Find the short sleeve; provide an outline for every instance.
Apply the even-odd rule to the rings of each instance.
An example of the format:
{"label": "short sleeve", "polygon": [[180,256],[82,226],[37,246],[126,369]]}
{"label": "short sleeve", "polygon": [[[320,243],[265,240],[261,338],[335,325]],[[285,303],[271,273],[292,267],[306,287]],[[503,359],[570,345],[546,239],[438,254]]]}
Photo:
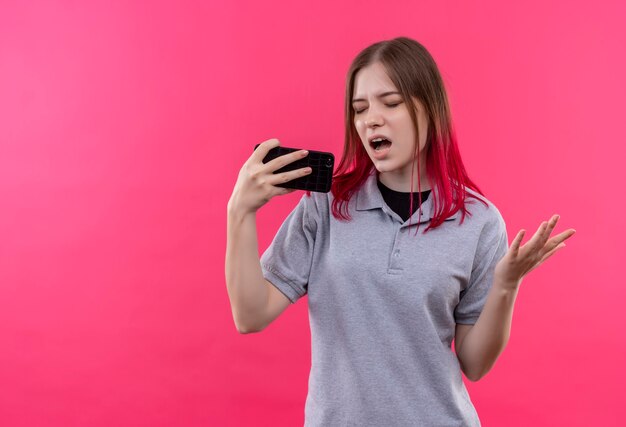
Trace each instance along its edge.
{"label": "short sleeve", "polygon": [[314,197],[304,194],[293,210],[283,222],[273,240],[260,259],[263,276],[283,293],[293,303],[306,294],[315,250],[315,238],[317,230],[317,211]]}
{"label": "short sleeve", "polygon": [[468,286],[460,294],[460,299],[454,313],[456,323],[465,324],[475,324],[483,308],[493,283],[495,267],[508,250],[508,239],[505,222],[496,208],[497,220],[490,224],[486,224],[481,233]]}

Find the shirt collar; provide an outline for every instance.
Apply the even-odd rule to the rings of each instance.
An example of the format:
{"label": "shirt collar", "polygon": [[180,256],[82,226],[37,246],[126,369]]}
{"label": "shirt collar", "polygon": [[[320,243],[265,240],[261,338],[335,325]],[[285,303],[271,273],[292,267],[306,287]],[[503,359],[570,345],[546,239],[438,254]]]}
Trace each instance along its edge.
{"label": "shirt collar", "polygon": [[[361,189],[356,195],[356,210],[361,211],[375,209],[379,208],[384,210],[383,206],[386,206],[377,184],[377,170],[373,168],[363,185]],[[438,191],[435,186],[430,193],[427,199],[422,201],[420,208],[421,212],[416,211],[411,218],[411,223],[416,224],[419,215],[420,223],[424,223],[430,220],[434,214],[434,205],[433,207],[434,193]],[[445,220],[447,221],[457,218],[461,211],[459,210]]]}

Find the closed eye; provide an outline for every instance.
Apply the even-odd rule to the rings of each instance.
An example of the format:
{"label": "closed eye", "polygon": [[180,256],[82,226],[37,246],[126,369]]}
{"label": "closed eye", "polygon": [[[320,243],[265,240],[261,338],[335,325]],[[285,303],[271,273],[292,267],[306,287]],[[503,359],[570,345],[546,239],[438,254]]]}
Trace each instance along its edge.
{"label": "closed eye", "polygon": [[[401,101],[400,103],[390,104],[384,104],[391,108],[395,108],[397,106],[401,104]],[[365,108],[361,110],[355,110],[355,114],[359,114],[365,111],[368,108]]]}

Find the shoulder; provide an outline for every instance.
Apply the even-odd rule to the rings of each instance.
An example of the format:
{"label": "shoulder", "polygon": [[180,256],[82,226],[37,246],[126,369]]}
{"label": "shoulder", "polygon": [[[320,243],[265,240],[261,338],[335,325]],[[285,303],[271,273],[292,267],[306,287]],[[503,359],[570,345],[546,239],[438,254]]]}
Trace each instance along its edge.
{"label": "shoulder", "polygon": [[467,196],[465,200],[465,206],[468,212],[471,213],[471,218],[469,218],[469,222],[474,224],[474,226],[480,229],[484,232],[499,234],[506,231],[506,224],[502,214],[495,204],[490,199],[471,189],[466,187]]}
{"label": "shoulder", "polygon": [[302,195],[299,203],[302,205],[305,210],[308,217],[312,220],[318,222],[324,218],[327,217],[330,210],[330,206],[332,202],[332,196],[331,192],[326,193],[316,192],[310,192],[310,195],[305,192]]}

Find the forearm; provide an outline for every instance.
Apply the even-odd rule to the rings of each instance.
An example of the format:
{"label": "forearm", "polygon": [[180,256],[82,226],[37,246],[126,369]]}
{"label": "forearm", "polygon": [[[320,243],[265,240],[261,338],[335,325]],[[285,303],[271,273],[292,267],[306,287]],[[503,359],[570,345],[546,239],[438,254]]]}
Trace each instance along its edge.
{"label": "forearm", "polygon": [[239,330],[248,330],[253,329],[261,317],[267,301],[267,290],[265,286],[259,259],[256,226],[256,214],[244,214],[231,210],[229,205],[227,223],[227,238],[225,266],[226,284],[235,323]]}
{"label": "forearm", "polygon": [[505,284],[496,277],[478,320],[465,337],[457,355],[463,370],[468,378],[476,382],[485,375],[493,366],[495,362],[506,346],[510,336],[514,304],[519,290],[519,283],[513,285]]}

